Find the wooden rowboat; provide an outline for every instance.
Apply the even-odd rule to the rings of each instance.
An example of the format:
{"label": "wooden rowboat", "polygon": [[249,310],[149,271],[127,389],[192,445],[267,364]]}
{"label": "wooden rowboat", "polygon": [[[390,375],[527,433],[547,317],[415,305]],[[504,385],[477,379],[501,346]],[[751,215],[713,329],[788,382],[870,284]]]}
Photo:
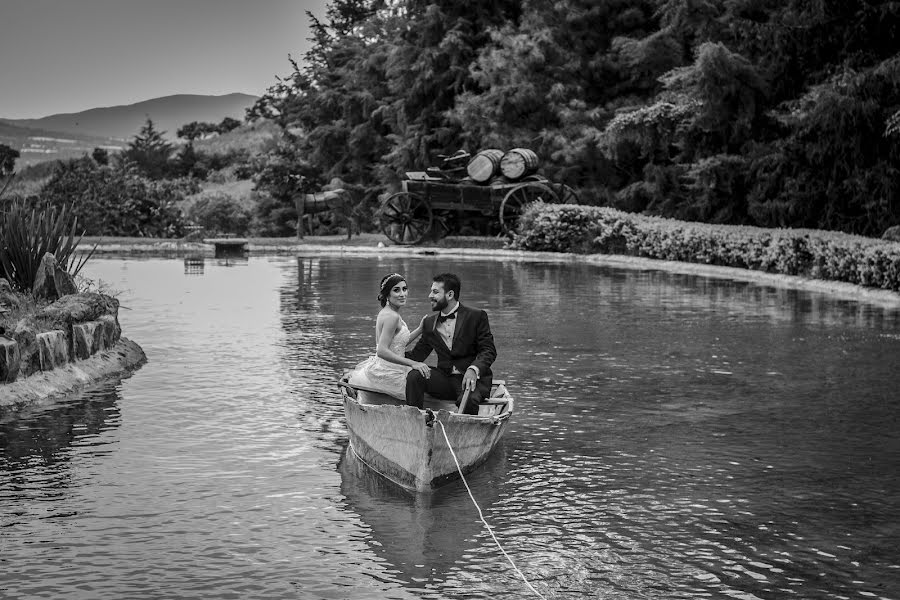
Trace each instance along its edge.
{"label": "wooden rowboat", "polygon": [[[429,492],[460,477],[460,468],[464,475],[474,470],[486,461],[504,433],[513,412],[514,402],[502,381],[495,381],[488,402],[480,406],[478,415],[458,414],[455,404],[426,397],[425,409],[404,405],[397,399],[370,389],[351,386],[346,374],[339,382],[352,451],[370,468],[405,488],[420,492]],[[459,470],[447,443],[448,438],[459,464]]]}

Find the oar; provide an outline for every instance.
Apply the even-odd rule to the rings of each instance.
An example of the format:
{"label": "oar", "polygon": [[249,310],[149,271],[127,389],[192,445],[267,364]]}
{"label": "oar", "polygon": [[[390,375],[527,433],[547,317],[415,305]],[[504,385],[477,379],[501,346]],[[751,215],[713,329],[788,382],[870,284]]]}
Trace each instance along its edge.
{"label": "oar", "polygon": [[465,412],[469,394],[470,392],[468,388],[466,388],[461,399],[459,409],[459,414],[464,414]]}

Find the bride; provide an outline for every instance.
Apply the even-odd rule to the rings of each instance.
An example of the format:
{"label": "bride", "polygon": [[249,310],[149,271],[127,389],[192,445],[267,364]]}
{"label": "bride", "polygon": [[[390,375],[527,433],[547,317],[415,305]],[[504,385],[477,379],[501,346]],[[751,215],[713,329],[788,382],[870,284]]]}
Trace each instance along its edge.
{"label": "bride", "polygon": [[392,273],[382,278],[378,298],[382,307],[376,318],[376,351],[375,355],[360,363],[352,370],[348,382],[352,386],[384,393],[405,401],[406,374],[412,369],[420,371],[425,378],[429,377],[429,367],[424,363],[411,360],[405,357],[405,349],[410,342],[418,338],[422,331],[425,316],[417,327],[412,333],[400,315],[400,308],[406,304],[408,293],[408,286],[404,276],[397,273]]}

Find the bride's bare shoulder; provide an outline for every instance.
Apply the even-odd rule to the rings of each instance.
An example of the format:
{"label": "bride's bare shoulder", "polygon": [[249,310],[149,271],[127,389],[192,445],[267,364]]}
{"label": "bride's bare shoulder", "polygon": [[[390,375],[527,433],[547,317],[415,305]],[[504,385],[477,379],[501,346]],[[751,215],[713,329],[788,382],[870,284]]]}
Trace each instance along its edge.
{"label": "bride's bare shoulder", "polygon": [[377,323],[391,324],[395,325],[401,321],[400,315],[395,311],[385,308],[378,312],[377,319]]}

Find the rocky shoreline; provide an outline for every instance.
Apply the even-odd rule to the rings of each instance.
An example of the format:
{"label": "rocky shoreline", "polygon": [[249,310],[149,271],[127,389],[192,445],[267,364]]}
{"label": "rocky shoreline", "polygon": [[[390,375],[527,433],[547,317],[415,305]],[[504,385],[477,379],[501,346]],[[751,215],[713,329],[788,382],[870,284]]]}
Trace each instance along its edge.
{"label": "rocky shoreline", "polygon": [[0,411],[15,410],[66,395],[107,378],[126,375],[146,362],[146,356],[138,344],[123,337],[112,346],[85,359],[77,360],[47,371],[41,371],[10,383],[0,384]]}
{"label": "rocky shoreline", "polygon": [[80,387],[109,376],[125,373],[142,364],[147,358],[138,344],[122,337],[118,316],[119,303],[117,299],[101,293],[78,292],[72,277],[57,262],[53,254],[46,253],[29,294],[14,291],[7,279],[0,279],[0,410],[13,409],[70,393]]}

